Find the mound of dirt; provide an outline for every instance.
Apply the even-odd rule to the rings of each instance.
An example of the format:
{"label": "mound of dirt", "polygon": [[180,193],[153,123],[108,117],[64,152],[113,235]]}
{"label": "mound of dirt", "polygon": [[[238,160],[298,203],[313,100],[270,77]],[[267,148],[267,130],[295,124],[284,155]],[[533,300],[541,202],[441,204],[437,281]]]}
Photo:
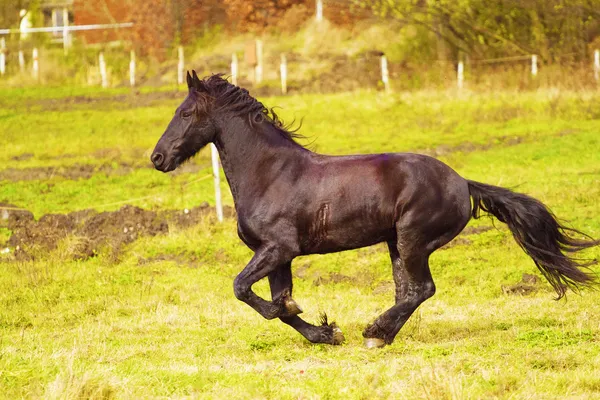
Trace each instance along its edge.
{"label": "mound of dirt", "polygon": [[524,273],[521,281],[515,284],[511,285],[501,285],[502,292],[506,295],[522,295],[520,296],[530,295],[538,291],[540,287],[541,281],[539,277],[535,275]]}
{"label": "mound of dirt", "polygon": [[[99,213],[93,210],[84,210],[66,214],[48,214],[35,221],[32,213],[11,205],[0,204],[0,226],[5,226],[13,231],[8,243],[13,250],[15,260],[33,260],[57,248],[59,241],[70,235],[77,237],[75,248],[70,251],[75,259],[84,259],[95,256],[102,251],[108,250],[110,257],[114,259],[118,257],[124,246],[143,236],[152,236],[168,233],[170,227],[187,228],[198,224],[205,215],[214,214],[214,210],[206,202],[197,207],[184,210],[173,210],[151,211],[128,205],[116,211]],[[230,217],[234,215],[232,207],[224,207],[225,216]]]}
{"label": "mound of dirt", "polygon": [[34,220],[34,215],[29,211],[18,207],[12,204],[0,202],[0,227],[5,227],[18,226]]}
{"label": "mound of dirt", "polygon": [[133,242],[140,236],[154,236],[160,233],[168,233],[168,225],[166,221],[160,218],[156,212],[144,210],[140,208],[132,206],[124,206],[120,210],[113,212],[104,212],[96,214],[85,220],[81,226],[74,232],[76,236],[85,238],[79,247],[77,253],[77,257],[86,258],[96,255],[101,248],[105,246],[109,247],[111,252],[111,256],[115,258],[117,257],[123,245]]}

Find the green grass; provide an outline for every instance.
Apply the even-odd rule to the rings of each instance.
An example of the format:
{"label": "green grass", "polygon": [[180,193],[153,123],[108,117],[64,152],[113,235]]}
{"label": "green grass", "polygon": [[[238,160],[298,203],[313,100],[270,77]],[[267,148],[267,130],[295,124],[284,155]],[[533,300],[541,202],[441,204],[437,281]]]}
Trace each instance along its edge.
{"label": "green grass", "polygon": [[[323,310],[340,325],[348,340],[341,346],[312,345],[279,321],[267,321],[233,297],[232,280],[252,255],[239,241],[233,219],[217,225],[211,216],[195,227],[133,242],[116,262],[107,253],[86,261],[73,261],[71,255],[78,238],[69,237],[42,260],[30,262],[0,261],[0,393],[6,398],[307,398],[600,398],[600,293],[588,290],[556,303],[548,284],[530,296],[504,295],[500,286],[519,282],[523,273],[535,273],[535,266],[519,248],[503,225],[495,220],[496,229],[466,236],[457,245],[435,252],[430,263],[438,292],[421,306],[401,332],[394,344],[378,351],[362,347],[362,328],[393,303],[389,256],[381,245],[349,252],[300,258],[294,262],[295,296],[309,321],[316,321]],[[303,132],[317,151],[334,154],[392,151],[422,151],[437,155],[467,178],[514,188],[538,197],[569,223],[595,237],[600,237],[600,96],[596,93],[534,92],[530,93],[458,94],[451,92],[399,93],[387,96],[371,92],[283,97],[263,99],[267,105],[280,105],[285,120],[304,117]],[[116,109],[112,100],[47,111],[42,103],[33,112],[27,103],[76,95],[104,96],[93,90],[27,92],[11,97],[12,90],[1,90],[0,130],[3,142],[0,152],[2,168],[54,168],[85,164],[114,166],[115,172],[77,180],[56,176],[44,180],[0,181],[0,200],[31,210],[38,218],[46,213],[73,211],[93,207],[101,211],[117,209],[125,202],[153,209],[193,207],[204,201],[213,202],[212,180],[197,180],[207,174],[208,153],[204,150],[183,173],[164,175],[152,170],[146,160],[179,101],[165,100],[141,108],[128,100]],[[256,284],[257,293],[269,297],[266,282]],[[585,257],[600,259],[600,248],[585,252]],[[492,221],[484,218],[471,224],[491,227]],[[123,161],[132,167],[124,173],[117,171]],[[0,229],[0,241],[6,240],[11,232]],[[32,154],[17,161],[13,157]]]}

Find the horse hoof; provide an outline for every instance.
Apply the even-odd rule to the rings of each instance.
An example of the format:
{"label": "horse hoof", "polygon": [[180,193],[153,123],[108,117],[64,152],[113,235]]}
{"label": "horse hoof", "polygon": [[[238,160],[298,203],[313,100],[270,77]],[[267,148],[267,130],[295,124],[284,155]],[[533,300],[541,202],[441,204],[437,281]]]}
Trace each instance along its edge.
{"label": "horse hoof", "polygon": [[334,326],[333,329],[332,344],[334,345],[338,345],[342,344],[345,340],[345,338],[340,328],[336,326]]}
{"label": "horse hoof", "polygon": [[303,311],[296,301],[291,298],[287,298],[284,303],[285,304],[285,308],[289,316],[292,316],[297,315],[303,312]]}
{"label": "horse hoof", "polygon": [[365,347],[370,348],[368,349],[375,348],[381,348],[385,346],[385,343],[383,339],[375,338],[366,338],[365,337],[364,342]]}

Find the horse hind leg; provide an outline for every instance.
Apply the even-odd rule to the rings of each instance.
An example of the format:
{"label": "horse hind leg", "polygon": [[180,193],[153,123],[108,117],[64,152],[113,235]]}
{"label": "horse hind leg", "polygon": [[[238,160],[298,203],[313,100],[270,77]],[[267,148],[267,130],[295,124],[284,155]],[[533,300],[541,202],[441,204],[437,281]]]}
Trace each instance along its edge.
{"label": "horse hind leg", "polygon": [[[282,316],[279,319],[296,330],[308,340],[313,343],[321,343],[337,345],[341,344],[345,339],[341,331],[334,322],[329,324],[325,315],[323,313],[321,324],[316,326],[308,323],[297,315]],[[273,302],[283,302],[289,310],[299,306],[292,298],[292,290],[293,286],[292,282],[291,261],[281,266],[268,275],[272,298]]]}
{"label": "horse hind leg", "polygon": [[388,242],[388,246],[392,263],[394,281],[396,286],[395,305],[381,315],[363,331],[363,335],[366,347],[382,347],[386,344],[391,344],[400,330],[420,304],[435,294],[435,286],[429,269],[428,260],[429,254],[425,249],[409,248],[402,248],[402,254],[399,249],[400,245],[400,243]]}

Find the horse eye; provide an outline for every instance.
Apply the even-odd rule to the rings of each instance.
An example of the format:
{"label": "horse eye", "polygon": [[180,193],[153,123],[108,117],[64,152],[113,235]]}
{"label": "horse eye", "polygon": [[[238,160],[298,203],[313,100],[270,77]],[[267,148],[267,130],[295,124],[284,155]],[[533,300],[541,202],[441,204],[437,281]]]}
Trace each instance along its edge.
{"label": "horse eye", "polygon": [[187,118],[191,116],[192,114],[192,112],[190,111],[184,111],[183,113],[182,111],[182,116],[183,118]]}

